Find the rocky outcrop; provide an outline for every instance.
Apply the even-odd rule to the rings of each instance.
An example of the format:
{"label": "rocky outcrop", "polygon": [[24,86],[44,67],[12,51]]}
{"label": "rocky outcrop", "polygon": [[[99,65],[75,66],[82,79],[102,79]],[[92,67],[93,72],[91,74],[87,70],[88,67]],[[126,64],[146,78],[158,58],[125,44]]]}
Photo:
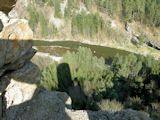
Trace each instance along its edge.
{"label": "rocky outcrop", "polygon": [[[6,16],[2,14],[0,14],[0,18],[4,18],[2,21],[4,27],[3,27],[1,32],[0,33],[0,77],[5,71],[10,70],[15,70],[23,66],[25,62],[26,62],[32,58],[36,51],[32,49],[32,43],[31,39],[33,38],[33,33],[31,29],[29,28],[28,21],[21,19],[14,19],[8,20],[8,24],[6,20],[7,19]],[[2,15],[5,16],[5,17],[1,17]]]}
{"label": "rocky outcrop", "polygon": [[160,50],[160,43],[158,43],[152,40],[145,40],[145,44],[148,46],[158,50]]}
{"label": "rocky outcrop", "polygon": [[[77,111],[70,109],[71,104],[71,100],[69,96],[66,93],[53,91],[51,92],[45,91],[41,91],[40,93],[35,96],[34,96],[32,100],[26,102],[21,104],[18,106],[13,106],[9,108],[9,109],[5,111],[6,117],[5,119],[12,120],[151,120],[145,113],[141,112],[139,112],[129,109],[114,113],[106,111],[99,111],[95,112],[93,111],[77,110]],[[15,111],[16,109],[16,113]]]}
{"label": "rocky outcrop", "polygon": [[[6,14],[10,11],[15,3],[15,0],[0,0],[0,10],[0,120],[3,118],[1,118],[3,113],[2,109],[2,105],[5,105],[4,101],[5,102],[6,102],[6,108],[9,108],[10,106],[18,104],[30,99],[31,99],[32,96],[25,91],[29,91],[27,92],[33,91],[30,93],[34,94],[36,87],[32,85],[28,86],[23,83],[23,81],[27,83],[30,83],[31,79],[35,83],[36,79],[41,80],[37,78],[40,77],[40,72],[38,68],[37,66],[37,68],[32,64],[29,65],[28,61],[33,57],[36,52],[36,50],[32,49],[32,43],[33,33],[29,26],[27,21],[23,19],[9,19]],[[17,91],[21,91],[17,88],[21,88],[22,92],[17,93]],[[37,70],[37,72],[34,71],[35,67]],[[12,99],[16,100],[14,103]],[[23,92],[23,97],[21,96],[22,94]],[[5,97],[6,101],[4,100]],[[37,76],[32,76],[35,75]],[[22,87],[25,86],[27,87]]]}
{"label": "rocky outcrop", "polygon": [[[7,110],[6,113],[6,119],[11,120],[20,120],[18,119],[27,120],[68,120],[69,116],[68,118],[67,115],[65,111],[65,103],[62,103],[65,101],[69,99],[69,98],[66,93],[55,92],[51,92],[43,91],[41,92],[31,100],[18,106],[14,106]],[[19,110],[19,112],[14,112],[15,111],[15,109]],[[13,111],[14,113],[13,115]]]}
{"label": "rocky outcrop", "polygon": [[[31,99],[32,99],[33,96],[36,96],[39,91],[38,88],[37,88],[40,81],[40,74],[41,74],[39,69],[37,66],[30,62],[27,62],[22,68],[10,73],[6,75],[1,78],[1,82],[0,86],[4,86],[1,89],[4,94],[3,95],[3,119],[11,120],[15,120],[13,119],[17,112],[18,113],[20,112],[18,111],[22,111],[18,108],[20,107],[19,104],[21,104]],[[17,107],[13,107],[14,106],[18,106]],[[24,107],[27,108],[27,106]],[[14,108],[13,110],[12,107]]]}

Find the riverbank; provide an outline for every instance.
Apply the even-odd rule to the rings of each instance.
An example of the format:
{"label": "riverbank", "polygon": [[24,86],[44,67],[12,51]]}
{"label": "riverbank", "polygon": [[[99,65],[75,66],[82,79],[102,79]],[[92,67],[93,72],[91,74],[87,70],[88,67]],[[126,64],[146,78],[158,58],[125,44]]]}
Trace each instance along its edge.
{"label": "riverbank", "polygon": [[[122,44],[115,42],[104,42],[103,44],[101,43],[96,42],[92,42],[88,40],[79,40],[73,39],[75,40],[65,39],[41,39],[41,41],[51,42],[62,41],[69,41],[78,42],[90,45],[96,45],[104,47],[108,47],[117,49],[122,50],[129,52],[130,52],[146,56],[149,55],[153,56],[157,59],[160,58],[160,51],[155,49],[148,46],[140,46],[138,47],[134,45],[131,43],[126,44]],[[38,39],[33,39],[36,40]]]}

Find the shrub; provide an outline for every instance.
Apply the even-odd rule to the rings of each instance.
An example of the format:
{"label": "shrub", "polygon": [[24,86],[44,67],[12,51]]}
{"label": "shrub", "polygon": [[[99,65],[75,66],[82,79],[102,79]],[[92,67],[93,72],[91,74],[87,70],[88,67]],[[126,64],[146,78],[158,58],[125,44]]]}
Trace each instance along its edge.
{"label": "shrub", "polygon": [[39,21],[39,16],[38,12],[37,12],[35,7],[33,6],[29,6],[27,10],[28,10],[30,18],[29,16],[29,24],[33,31],[34,31]]}
{"label": "shrub", "polygon": [[98,103],[98,105],[101,110],[105,110],[113,112],[121,111],[124,107],[123,104],[122,104],[114,99],[114,100],[105,99],[103,100],[102,101]]}
{"label": "shrub", "polygon": [[105,25],[105,23],[103,19],[98,13],[92,14],[86,14],[84,11],[79,14],[73,14],[72,21],[72,33],[73,35],[78,34],[80,34],[88,37],[92,37],[93,35],[98,33],[99,31],[104,29]]}
{"label": "shrub", "polygon": [[43,37],[47,37],[48,35],[48,27],[47,20],[43,13],[44,12],[39,12],[39,18],[41,29],[42,38]]}
{"label": "shrub", "polygon": [[125,104],[126,107],[128,108],[132,108],[136,110],[141,110],[145,107],[144,106],[142,103],[143,101],[140,97],[136,96],[137,97],[129,97]]}
{"label": "shrub", "polygon": [[[78,109],[97,109],[95,104],[95,100],[96,101],[102,98],[102,94],[101,93],[106,91],[108,87],[112,89],[113,85],[112,81],[113,73],[105,67],[105,60],[102,58],[98,58],[92,55],[92,51],[90,49],[79,47],[77,53],[72,53],[68,52],[63,56],[63,60],[61,64],[57,64],[55,63],[44,69],[43,68],[42,75],[42,80],[41,84],[45,88],[49,90],[54,90],[54,89],[67,92],[71,97],[73,100],[73,107]],[[79,105],[77,106],[75,107],[75,105]]]}
{"label": "shrub", "polygon": [[152,119],[155,120],[159,120],[160,118],[160,104],[158,103],[152,103],[151,106],[152,104],[151,115]]}
{"label": "shrub", "polygon": [[93,93],[94,90],[96,93],[101,92],[106,90],[106,87],[110,88],[113,87],[112,79],[113,75],[113,73],[107,69],[104,65],[105,64],[105,60],[102,58],[98,58],[92,55],[92,51],[90,49],[79,47],[77,53],[71,53],[69,52],[65,54],[63,58],[63,62],[68,63],[71,71],[72,79],[78,79],[78,80],[84,91],[87,95],[89,95]]}
{"label": "shrub", "polygon": [[45,89],[50,90],[58,90],[58,85],[57,70],[57,65],[58,65],[56,62],[47,67],[42,70],[42,75],[41,84]]}
{"label": "shrub", "polygon": [[67,92],[71,97],[73,101],[73,109],[86,109],[95,110],[104,109],[112,111],[117,111],[123,109],[123,105],[119,102],[122,102],[127,108],[130,107],[137,110],[141,110],[145,111],[150,112],[152,111],[152,115],[156,117],[159,112],[159,107],[156,105],[159,104],[160,98],[160,86],[159,82],[160,78],[160,60],[156,60],[149,56],[145,57],[137,55],[131,54],[127,56],[118,56],[114,58],[111,65],[111,69],[105,68],[105,60],[102,58],[98,58],[93,55],[91,50],[83,47],[79,47],[77,52],[68,52],[63,56],[63,60],[61,64],[55,63],[46,68],[42,72],[42,79],[41,83],[46,89],[51,90],[58,90]]}
{"label": "shrub", "polygon": [[142,34],[138,37],[139,43],[139,45],[143,45],[144,40],[145,36]]}
{"label": "shrub", "polygon": [[62,16],[61,10],[60,7],[60,0],[55,0],[54,3],[55,1],[54,6],[54,17],[59,18],[63,17]]}

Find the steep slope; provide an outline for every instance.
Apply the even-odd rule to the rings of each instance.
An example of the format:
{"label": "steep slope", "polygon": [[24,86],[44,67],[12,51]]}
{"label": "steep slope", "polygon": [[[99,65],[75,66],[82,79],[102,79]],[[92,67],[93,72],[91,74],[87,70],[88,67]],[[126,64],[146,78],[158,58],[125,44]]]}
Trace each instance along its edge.
{"label": "steep slope", "polygon": [[[71,109],[71,100],[69,96],[65,93],[61,92],[54,92],[56,91],[49,92],[39,88],[40,76],[40,71],[38,67],[29,61],[31,60],[36,51],[32,49],[32,41],[33,34],[31,30],[28,25],[27,21],[23,19],[9,19],[2,11],[0,16],[2,25],[2,30],[0,33],[0,92],[0,119],[5,120],[20,120],[18,119],[26,120],[30,119],[31,120],[61,120],[100,120],[98,119],[107,120],[115,120],[119,119],[126,120],[130,119],[133,120],[151,120],[145,113],[132,110],[125,110],[118,112],[113,113],[105,111],[94,112],[92,111],[75,111]],[[5,18],[7,21],[3,23],[4,19],[1,18]]]}
{"label": "steep slope", "polygon": [[[47,40],[70,40],[83,42],[87,43],[107,46],[122,49],[129,51],[146,55],[146,54],[150,54],[154,56],[159,56],[159,52],[151,48],[160,49],[160,43],[159,41],[160,37],[160,30],[158,27],[158,9],[155,5],[155,18],[157,22],[150,22],[154,20],[147,18],[144,12],[136,12],[138,11],[142,11],[133,7],[136,4],[142,6],[141,2],[139,3],[125,3],[125,6],[122,0],[114,1],[104,0],[96,1],[98,0],[87,1],[89,0],[84,1],[78,0],[79,1],[71,0],[65,0],[61,1],[57,0],[47,0],[43,1],[33,0],[24,0],[26,1],[19,0],[17,3],[15,8],[9,14],[10,17],[14,17],[25,18],[29,20],[29,24],[34,32],[34,39]],[[143,19],[140,21],[139,15],[143,16]],[[150,3],[154,5],[156,0]],[[147,7],[148,3],[145,3],[146,8]],[[124,10],[127,13],[124,16]],[[144,11],[143,6],[141,9]],[[148,11],[149,14],[152,11]],[[153,23],[154,25],[150,24]],[[128,6],[131,5],[131,7]],[[130,8],[130,10],[127,9]]]}

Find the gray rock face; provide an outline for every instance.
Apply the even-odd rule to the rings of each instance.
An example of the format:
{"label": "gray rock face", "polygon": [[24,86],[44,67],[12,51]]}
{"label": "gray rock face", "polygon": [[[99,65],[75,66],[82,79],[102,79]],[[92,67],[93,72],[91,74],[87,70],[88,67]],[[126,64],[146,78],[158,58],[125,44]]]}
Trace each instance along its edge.
{"label": "gray rock face", "polygon": [[[9,108],[6,112],[6,119],[9,120],[70,120],[65,111],[65,102],[64,100],[69,98],[66,93],[55,92],[51,92],[43,91],[41,92],[31,100],[25,103],[21,104],[18,106],[14,106]],[[15,110],[18,110],[18,112],[15,112]]]}
{"label": "gray rock face", "polygon": [[151,120],[145,113],[136,111],[130,109],[117,112],[114,113],[106,111],[97,111],[75,110],[70,109],[67,107],[70,103],[71,106],[71,100],[69,96],[66,93],[53,91],[52,92],[46,91],[41,91],[29,101],[26,102],[18,105],[19,106],[13,106],[6,110],[5,113],[6,117],[4,120],[50,120]]}
{"label": "gray rock face", "polygon": [[127,110],[123,110],[119,112],[115,112],[112,116],[112,119],[115,120],[153,120],[147,116],[144,112],[140,112],[130,109],[125,109]]}
{"label": "gray rock face", "polygon": [[[21,19],[11,19],[7,24],[7,19],[5,15],[3,15],[2,20],[3,25],[4,25],[3,29],[0,33],[0,76],[7,70],[15,70],[20,67],[22,67],[24,63],[31,59],[35,52],[36,51],[32,50],[32,43],[33,33],[28,24],[28,21]],[[1,13],[0,16],[2,16]]]}
{"label": "gray rock face", "polygon": [[[40,70],[37,66],[30,62],[27,62],[22,68],[15,71],[2,77],[0,83],[0,85],[1,93],[5,91],[6,91],[3,97],[4,98],[3,103],[3,111],[4,119],[14,120],[13,119],[15,115],[16,117],[16,113],[17,113],[20,111],[19,106],[19,104],[21,104],[29,100],[38,93],[38,90],[37,85],[40,81],[41,74]],[[18,106],[13,108],[15,108],[16,109],[12,109],[13,106]],[[7,115],[7,117],[5,117],[5,115],[6,113]],[[9,113],[10,116],[8,116]],[[26,107],[27,109],[27,106]]]}
{"label": "gray rock face", "polygon": [[[9,19],[4,13],[0,11],[0,119],[1,120],[2,112],[3,114],[2,106],[5,103],[2,103],[2,98],[4,98],[4,94],[5,90],[7,90],[5,98],[6,98],[6,107],[9,107],[23,102],[32,98],[31,94],[34,94],[36,87],[22,87],[26,85],[24,84],[19,84],[14,81],[19,81],[23,79],[23,80],[27,78],[26,83],[30,83],[28,82],[32,80],[35,82],[36,78],[41,75],[39,70],[39,74],[31,69],[27,63],[28,67],[23,66],[33,57],[36,52],[36,50],[32,49],[32,43],[33,33],[28,24],[28,21],[21,19]],[[0,0],[0,10],[2,9],[3,11],[7,12],[8,10],[7,11],[3,10],[8,8],[7,7],[15,2],[14,0]],[[24,71],[14,72],[8,76],[3,76],[6,71],[15,70],[19,69],[20,71],[22,66]],[[12,83],[16,83],[16,85],[12,86],[13,87],[7,85],[11,82]],[[26,92],[25,91],[25,90],[32,91],[30,94]],[[27,70],[28,71],[32,71],[31,72],[26,75]],[[23,76],[21,79],[17,78],[19,76]],[[33,64],[32,63],[32,67],[35,68]],[[18,85],[20,87],[15,87]],[[37,76],[33,76],[33,74],[35,75]],[[31,77],[27,77],[27,75],[29,76]],[[17,88],[21,88],[21,90],[19,89]],[[24,92],[19,92],[22,91]],[[14,101],[13,103],[11,102]]]}
{"label": "gray rock face", "polygon": [[[82,110],[76,111],[66,108],[65,102],[63,98],[62,100],[62,96],[66,96],[65,93],[56,92],[52,92],[42,91],[37,96],[33,98],[33,100],[27,102],[19,106],[19,112],[15,112],[18,114],[14,115],[13,116],[13,112],[7,112],[7,119],[11,120],[21,120],[19,119],[25,120],[29,120],[27,119],[34,120],[152,120],[143,113],[132,110],[125,110],[120,112],[112,113],[105,111],[94,112],[92,111],[86,111]],[[11,107],[12,110],[16,108],[17,107]],[[14,118],[12,117],[15,116]]]}

